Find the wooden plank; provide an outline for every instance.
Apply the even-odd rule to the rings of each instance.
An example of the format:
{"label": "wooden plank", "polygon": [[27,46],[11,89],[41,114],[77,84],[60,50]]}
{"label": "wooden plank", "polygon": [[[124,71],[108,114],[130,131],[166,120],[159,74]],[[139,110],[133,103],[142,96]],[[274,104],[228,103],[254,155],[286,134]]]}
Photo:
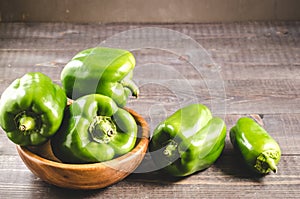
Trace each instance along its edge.
{"label": "wooden plank", "polygon": [[[139,198],[145,196],[150,196],[155,197],[164,196],[168,197],[179,196],[186,194],[191,197],[201,192],[206,196],[213,195],[216,197],[228,196],[234,194],[238,196],[252,195],[257,193],[265,195],[267,190],[272,190],[272,194],[276,193],[278,197],[287,196],[294,197],[299,194],[300,178],[295,172],[299,169],[299,156],[283,156],[279,166],[279,172],[276,174],[271,174],[264,177],[254,176],[246,169],[241,161],[237,156],[231,155],[223,155],[215,164],[206,170],[197,173],[186,178],[179,179],[175,179],[157,172],[147,173],[133,174],[121,182],[105,189],[88,192],[74,191],[81,195],[88,193],[98,197],[109,193],[114,193],[114,197],[130,197]],[[53,186],[49,186],[36,177],[24,166],[19,157],[15,156],[0,156],[0,161],[5,163],[1,165],[0,171],[2,174],[0,177],[0,192],[3,196],[16,196],[16,198],[30,196],[43,196],[48,197],[46,193],[51,193],[51,198],[61,195],[72,195],[71,191],[57,188]]]}
{"label": "wooden plank", "polygon": [[[298,66],[300,65],[299,59],[297,53],[300,49],[299,47],[295,47],[289,46],[291,48],[288,50],[283,50],[278,46],[266,48],[261,48],[257,46],[253,49],[249,49],[244,47],[236,46],[225,47],[221,44],[226,41],[217,41],[218,39],[213,40],[204,42],[198,41],[212,56],[213,60],[221,66],[228,65],[236,66],[243,65],[266,65],[270,67],[274,65],[277,66],[279,65]],[[0,44],[7,47],[1,50],[6,54],[9,55],[12,53],[17,53],[18,50],[22,51],[26,51],[31,50],[30,52],[41,53],[40,51],[45,51],[42,53],[49,54],[54,54],[50,51],[56,51],[57,54],[64,52],[68,53],[70,55],[69,59],[78,52],[84,49],[99,46],[100,43],[106,39],[97,39],[86,41],[86,39],[80,40],[78,38],[79,42],[73,40],[56,43],[58,41],[53,39],[47,40],[41,40],[31,39],[28,41],[19,41],[19,42],[14,39],[10,42],[6,40]],[[157,56],[162,56],[156,53],[156,59],[160,59]],[[254,43],[261,43],[261,41],[258,41]],[[243,44],[247,47],[247,42]],[[151,54],[147,54],[147,56],[151,57]],[[162,60],[165,57],[161,57]],[[233,39],[234,41],[237,39]]]}
{"label": "wooden plank", "polygon": [[[140,98],[134,101],[134,103],[142,107],[149,105],[161,104],[163,106],[175,106],[198,102],[203,103],[207,105],[216,104],[212,107],[215,113],[220,114],[236,114],[259,113],[266,114],[289,113],[299,113],[298,105],[299,103],[299,95],[297,87],[299,88],[299,81],[285,80],[279,85],[278,80],[267,80],[251,81],[247,80],[245,81],[241,80],[225,82],[225,91],[221,89],[219,90],[214,90],[214,87],[201,87],[201,85],[191,81],[177,81],[171,85],[165,82],[160,82],[158,81],[153,84],[143,83],[143,81],[137,81],[141,86],[142,84]],[[186,90],[184,86],[180,87],[181,82],[184,85],[190,86]],[[210,92],[212,89],[215,92],[212,96]],[[226,96],[223,95],[224,92]]]}
{"label": "wooden plank", "polygon": [[[19,50],[13,51],[0,51],[0,60],[1,58],[0,68],[3,68],[4,73],[0,74],[2,78],[13,70],[17,71],[12,74],[13,76],[17,72],[25,72],[31,70],[55,70],[56,67],[60,69],[79,51],[73,50],[56,49],[52,51],[34,50],[23,51]],[[255,63],[231,63],[223,62],[221,63],[216,63],[220,65],[220,69],[216,71],[216,75],[221,75],[222,80],[242,79],[240,80],[263,79],[289,79],[300,80],[300,66],[296,63]],[[136,69],[143,68],[149,65],[153,68],[152,72],[156,74],[169,75],[160,70],[161,67],[169,67],[180,74],[187,79],[194,79],[201,78],[202,74],[197,71],[196,68],[187,61],[173,54],[155,50],[144,50],[133,52],[137,60]],[[144,74],[144,76],[150,78],[150,75]],[[152,67],[156,63],[156,68]]]}
{"label": "wooden plank", "polygon": [[[96,37],[100,35],[107,35],[103,33],[109,33],[125,31],[125,30],[148,26],[152,26],[177,30],[186,34],[202,38],[226,37],[227,38],[237,37],[244,38],[257,38],[257,36],[271,38],[274,36],[283,36],[284,39],[289,35],[293,37],[299,35],[299,21],[272,21],[258,22],[255,21],[249,22],[215,23],[161,23],[157,24],[145,23],[91,23],[87,24],[77,23],[20,23],[16,22],[12,23],[8,23],[2,22],[0,28],[0,36],[5,39],[14,38],[42,37],[47,38],[59,38],[79,35],[85,31],[88,37],[92,36]],[[293,40],[297,40],[300,38],[293,38]]]}
{"label": "wooden plank", "polygon": [[300,68],[298,64],[276,63],[265,64],[249,63],[224,63],[221,67],[221,75],[223,80],[230,80],[234,79],[247,80],[252,80],[271,79],[282,80],[286,79],[299,80],[300,78]]}
{"label": "wooden plank", "polygon": [[[195,25],[191,24],[187,25],[155,25],[155,27],[168,28],[186,34],[209,50],[217,61],[225,61],[235,63],[242,57],[244,62],[258,62],[263,63],[266,61],[273,63],[279,61],[282,63],[293,63],[297,58],[295,53],[299,50],[299,26],[298,22],[281,24],[280,21],[274,24],[262,23],[243,24],[238,23],[227,25],[226,28],[221,24]],[[97,46],[99,43],[117,33],[136,28],[151,27],[154,25],[133,25],[129,26],[117,25],[110,25],[96,24],[87,26],[75,24],[56,24],[52,25],[46,24],[17,24],[14,26],[5,23],[0,26],[1,36],[6,42],[2,44],[8,49],[76,49],[80,50],[85,48]]]}

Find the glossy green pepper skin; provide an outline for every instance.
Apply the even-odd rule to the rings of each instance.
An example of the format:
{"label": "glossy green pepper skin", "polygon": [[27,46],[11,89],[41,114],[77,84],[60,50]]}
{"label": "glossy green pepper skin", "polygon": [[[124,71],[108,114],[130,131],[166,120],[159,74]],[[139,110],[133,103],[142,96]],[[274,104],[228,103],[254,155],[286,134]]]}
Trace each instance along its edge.
{"label": "glossy green pepper skin", "polygon": [[50,137],[56,133],[63,119],[64,110],[67,104],[67,98],[63,88],[56,84],[47,76],[38,72],[26,73],[23,77],[22,77],[12,82],[12,83],[3,93],[0,100],[0,122],[2,129],[6,132],[9,139],[15,143],[22,146],[37,145],[41,144],[47,141]]}
{"label": "glossy green pepper skin", "polygon": [[230,138],[231,142],[237,151],[239,151],[248,167],[258,173],[262,174],[266,174],[272,171],[276,173],[277,171],[277,164],[279,163],[281,155],[281,151],[279,146],[277,142],[267,133],[265,129],[264,129],[252,119],[247,117],[243,117],[238,120],[236,124],[230,131]]}
{"label": "glossy green pepper skin", "polygon": [[84,50],[75,55],[72,59],[64,68],[61,73],[61,80],[68,97],[72,99],[76,99],[82,96],[95,93],[105,95],[111,98],[121,107],[125,106],[128,97],[131,92],[136,98],[139,94],[139,89],[132,80],[133,72],[135,65],[135,57],[128,51],[120,49],[97,47]]}
{"label": "glossy green pepper skin", "polygon": [[137,134],[137,125],[135,120],[131,114],[125,110],[118,107],[112,99],[106,96],[98,94],[91,94],[79,98],[66,108],[65,117],[60,129],[59,129],[57,133],[51,140],[52,149],[56,157],[59,158],[62,162],[71,163],[89,163],[107,161],[124,154],[130,151],[135,145]]}
{"label": "glossy green pepper skin", "polygon": [[217,117],[213,117],[209,109],[205,106],[201,104],[192,104],[180,109],[159,124],[154,131],[153,137],[150,142],[149,148],[152,158],[157,166],[173,176],[186,176],[207,168],[213,164],[221,154],[225,144],[226,130],[226,126],[223,120]]}

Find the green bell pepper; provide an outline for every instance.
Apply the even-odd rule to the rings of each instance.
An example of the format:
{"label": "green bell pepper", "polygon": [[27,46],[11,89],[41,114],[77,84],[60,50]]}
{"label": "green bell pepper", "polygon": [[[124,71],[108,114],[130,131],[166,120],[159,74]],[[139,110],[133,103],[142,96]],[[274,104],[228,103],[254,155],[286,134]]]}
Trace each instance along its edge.
{"label": "green bell pepper", "polygon": [[101,94],[110,97],[121,107],[125,106],[128,97],[131,92],[136,98],[139,94],[139,89],[132,80],[133,72],[135,65],[135,57],[128,51],[119,49],[99,47],[84,50],[75,55],[72,59],[64,68],[61,73],[61,78],[62,84],[69,98],[75,99],[88,94]]}
{"label": "green bell pepper", "polygon": [[63,115],[67,102],[67,98],[63,88],[53,83],[49,77],[39,72],[32,72],[26,74],[22,77],[12,82],[12,83],[3,93],[0,100],[0,124],[2,128],[7,134],[8,138],[15,143],[22,146],[35,145],[41,144],[47,141],[50,137],[56,133],[63,119]]}
{"label": "green bell pepper", "polygon": [[137,134],[137,125],[135,120],[131,114],[125,110],[118,107],[112,99],[106,96],[98,94],[91,94],[79,98],[66,108],[64,121],[56,134],[51,140],[52,149],[56,157],[59,158],[62,162],[71,163],[89,163],[106,161],[124,154],[130,151],[135,145]]}
{"label": "green bell pepper", "polygon": [[267,133],[265,129],[255,122],[252,118],[242,117],[237,122],[235,126],[231,128],[230,133],[230,138],[231,142],[236,150],[239,151],[245,162],[251,170],[261,174],[266,174],[272,171],[276,173],[277,171],[277,164],[279,163],[281,155],[281,151],[279,146],[277,142]]}
{"label": "green bell pepper", "polygon": [[201,104],[192,104],[180,109],[159,124],[154,131],[153,137],[150,142],[149,149],[152,158],[157,166],[173,176],[186,176],[207,168],[213,164],[221,154],[225,144],[226,130],[226,126],[223,120],[216,117],[212,117],[210,110],[205,106]]}

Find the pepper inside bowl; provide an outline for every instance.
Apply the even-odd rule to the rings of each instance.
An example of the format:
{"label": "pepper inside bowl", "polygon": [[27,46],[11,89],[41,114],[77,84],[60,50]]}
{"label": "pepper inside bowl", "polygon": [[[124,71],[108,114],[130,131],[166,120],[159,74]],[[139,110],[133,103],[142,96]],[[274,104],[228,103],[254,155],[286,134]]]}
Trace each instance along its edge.
{"label": "pepper inside bowl", "polygon": [[48,183],[61,187],[75,189],[94,189],[103,188],[118,182],[125,178],[137,168],[144,158],[149,142],[149,128],[147,122],[137,113],[130,109],[126,109],[135,119],[139,127],[138,136],[135,146],[130,152],[111,160],[99,163],[81,164],[71,164],[61,163],[53,154],[49,142],[42,146],[29,148],[17,146],[17,150],[21,158],[27,167],[37,176]]}

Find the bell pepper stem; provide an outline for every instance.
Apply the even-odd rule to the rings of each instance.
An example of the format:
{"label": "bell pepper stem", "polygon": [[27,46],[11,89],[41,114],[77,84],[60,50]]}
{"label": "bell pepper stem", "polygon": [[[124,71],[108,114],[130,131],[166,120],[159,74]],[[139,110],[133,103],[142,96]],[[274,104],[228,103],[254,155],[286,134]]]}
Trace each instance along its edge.
{"label": "bell pepper stem", "polygon": [[106,143],[110,142],[111,138],[115,135],[117,134],[116,126],[113,122],[110,117],[104,116],[96,116],[91,124],[89,128],[89,132],[92,138],[95,142],[102,143]]}
{"label": "bell pepper stem", "polygon": [[120,83],[125,87],[129,89],[132,93],[132,95],[136,97],[137,99],[139,95],[139,91],[138,86],[130,79],[126,78],[122,80],[121,81]]}
{"label": "bell pepper stem", "polygon": [[266,162],[271,170],[275,173],[277,173],[277,167],[275,163],[274,159],[270,158],[268,158],[267,157]]}
{"label": "bell pepper stem", "polygon": [[256,164],[254,166],[259,172],[265,174],[271,172],[269,171],[274,171],[272,172],[277,173],[277,167],[275,161],[276,157],[277,159],[279,155],[278,152],[271,150],[270,151],[266,151],[262,153],[257,157]]}
{"label": "bell pepper stem", "polygon": [[19,130],[23,132],[28,131],[35,129],[36,124],[35,119],[29,116],[23,116],[19,121]]}

